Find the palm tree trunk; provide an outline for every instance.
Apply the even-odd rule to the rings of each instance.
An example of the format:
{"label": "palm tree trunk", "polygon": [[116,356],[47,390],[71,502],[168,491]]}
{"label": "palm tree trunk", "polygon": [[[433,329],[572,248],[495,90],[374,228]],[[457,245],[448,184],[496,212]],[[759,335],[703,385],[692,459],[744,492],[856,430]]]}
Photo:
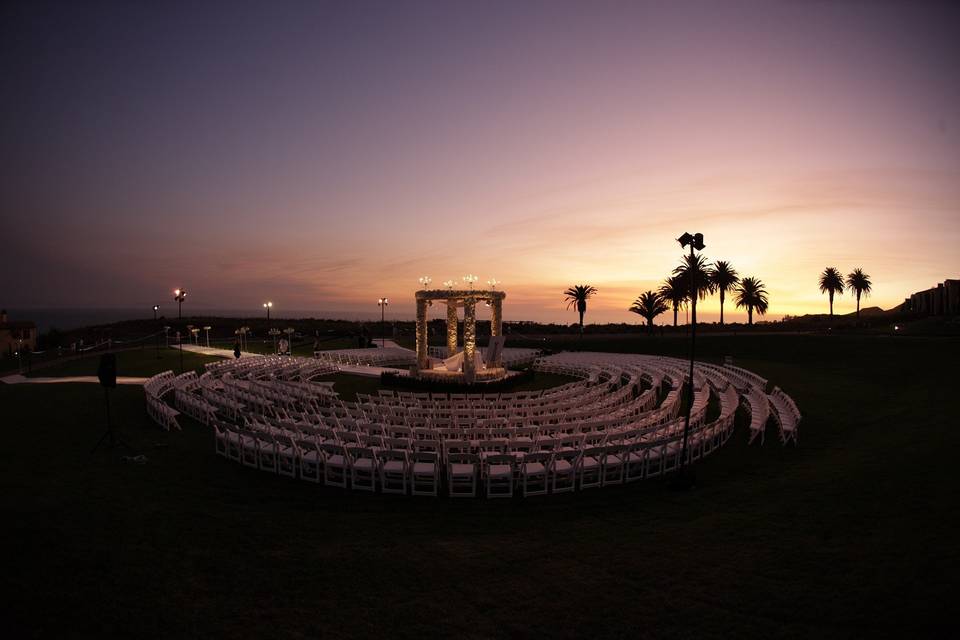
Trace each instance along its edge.
{"label": "palm tree trunk", "polygon": [[832,318],[833,316],[833,312],[834,294],[832,290],[829,293],[830,316]]}
{"label": "palm tree trunk", "polygon": [[584,311],[579,311],[579,329],[580,335],[582,338],[583,334],[583,325]]}
{"label": "palm tree trunk", "polygon": [[673,308],[674,317],[673,322],[673,326],[677,328],[678,320],[678,305],[674,305]]}
{"label": "palm tree trunk", "polygon": [[858,291],[856,296],[857,300],[857,304],[856,315],[857,321],[859,324],[860,314],[860,292]]}
{"label": "palm tree trunk", "polygon": [[721,288],[719,292],[721,308],[720,323],[721,327],[724,323],[724,301],[725,299],[724,290]]}
{"label": "palm tree trunk", "polygon": [[748,325],[752,326],[752,320],[753,308],[752,306],[748,306]]}

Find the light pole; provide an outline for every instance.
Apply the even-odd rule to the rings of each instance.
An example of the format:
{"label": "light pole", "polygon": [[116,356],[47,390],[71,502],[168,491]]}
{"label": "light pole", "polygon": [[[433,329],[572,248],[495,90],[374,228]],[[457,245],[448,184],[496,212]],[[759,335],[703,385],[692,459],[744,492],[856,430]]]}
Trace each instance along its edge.
{"label": "light pole", "polygon": [[685,418],[680,462],[675,487],[680,488],[689,488],[693,483],[693,479],[687,471],[688,440],[694,389],[693,381],[694,371],[696,329],[696,307],[698,290],[696,281],[697,271],[695,263],[695,250],[702,250],[706,247],[703,242],[703,235],[699,233],[694,234],[684,233],[678,240],[682,247],[690,246],[690,260],[687,266],[687,272],[689,280],[691,307],[691,327],[690,364],[687,391]]}
{"label": "light pole", "polygon": [[273,342],[273,349],[275,355],[277,352],[277,336],[279,336],[281,332],[277,329],[271,329],[268,333],[272,336]]}
{"label": "light pole", "polygon": [[[155,342],[156,358],[160,360],[159,347],[159,330],[155,334]],[[157,318],[157,313],[159,308],[158,304],[153,306],[154,321],[156,324]]]}
{"label": "light pole", "polygon": [[293,335],[295,332],[295,328],[289,327],[283,330],[287,337],[287,355],[292,356],[292,346]]}
{"label": "light pole", "polygon": [[[381,348],[385,348],[385,309],[389,303],[388,299],[386,297],[378,299],[378,305],[381,309]],[[421,283],[423,280],[421,278]]]}
{"label": "light pole", "polygon": [[471,290],[473,289],[474,283],[478,281],[479,277],[472,274],[469,274],[462,277],[462,279],[464,282],[469,284]]}
{"label": "light pole", "polygon": [[182,304],[186,297],[187,293],[184,289],[179,288],[174,290],[174,299],[178,304],[178,321],[182,319]]}
{"label": "light pole", "polygon": [[206,336],[206,344],[207,348],[210,348],[210,342],[209,333],[212,327],[210,326],[204,326],[203,328],[205,332]]}
{"label": "light pole", "polygon": [[263,307],[265,308],[266,312],[266,318],[269,325],[270,319],[270,312],[273,305],[274,304],[270,301],[263,303]]}
{"label": "light pole", "polygon": [[176,335],[178,342],[179,351],[180,373],[183,374],[183,362],[182,339],[181,331],[177,331]]}

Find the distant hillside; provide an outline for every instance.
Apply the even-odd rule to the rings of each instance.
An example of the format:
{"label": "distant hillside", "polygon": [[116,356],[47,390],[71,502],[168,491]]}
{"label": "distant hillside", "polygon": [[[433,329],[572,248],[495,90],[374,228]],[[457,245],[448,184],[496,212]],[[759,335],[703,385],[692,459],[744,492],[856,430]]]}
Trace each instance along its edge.
{"label": "distant hillside", "polygon": [[[866,318],[876,319],[901,313],[899,307],[895,307],[889,310],[883,310],[878,306],[861,308],[860,314],[861,319]],[[831,320],[829,314],[810,314],[788,318],[784,318],[784,321],[789,323],[818,322]],[[834,314],[834,320],[843,319],[856,319],[856,310],[845,314]]]}

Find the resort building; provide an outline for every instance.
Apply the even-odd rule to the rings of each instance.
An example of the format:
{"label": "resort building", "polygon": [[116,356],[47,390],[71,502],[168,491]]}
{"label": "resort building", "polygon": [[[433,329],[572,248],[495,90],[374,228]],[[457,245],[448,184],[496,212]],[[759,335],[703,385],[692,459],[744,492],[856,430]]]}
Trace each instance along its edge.
{"label": "resort building", "polygon": [[915,293],[904,301],[902,308],[905,311],[928,316],[954,316],[960,314],[960,279],[949,279],[927,290]]}
{"label": "resort building", "polygon": [[1,310],[0,315],[0,353],[2,357],[13,356],[22,346],[36,351],[38,334],[35,322],[29,321],[9,322],[6,310]]}

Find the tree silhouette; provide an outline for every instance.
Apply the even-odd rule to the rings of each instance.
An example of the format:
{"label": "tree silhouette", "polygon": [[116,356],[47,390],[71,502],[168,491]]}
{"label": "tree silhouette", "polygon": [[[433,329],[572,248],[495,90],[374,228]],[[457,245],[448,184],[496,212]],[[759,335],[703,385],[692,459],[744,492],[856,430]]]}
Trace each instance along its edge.
{"label": "tree silhouette", "polygon": [[717,261],[709,271],[708,276],[715,290],[719,292],[721,309],[720,320],[720,325],[724,325],[724,305],[726,292],[739,283],[740,279],[737,272],[725,261]]}
{"label": "tree silhouette", "polygon": [[673,310],[673,326],[676,327],[678,322],[678,312],[681,305],[686,301],[689,296],[689,287],[685,287],[683,279],[678,276],[671,276],[664,281],[659,288],[658,292],[660,296],[664,301],[669,302]]}
{"label": "tree silhouette", "polygon": [[738,308],[745,307],[748,311],[748,324],[752,326],[753,320],[753,313],[755,309],[760,316],[765,315],[768,308],[768,297],[763,284],[760,280],[753,277],[744,277],[740,282],[736,290],[735,302]]}
{"label": "tree silhouette", "polygon": [[834,298],[835,294],[842,295],[844,288],[844,278],[840,271],[834,267],[827,267],[820,276],[819,281],[819,288],[822,293],[828,293],[829,297],[830,313],[830,318],[834,315],[833,310]]}
{"label": "tree silhouette", "polygon": [[869,295],[872,290],[872,285],[869,275],[863,273],[862,268],[857,268],[847,275],[846,283],[848,290],[853,291],[856,296],[857,305],[856,312],[857,323],[860,319],[860,305],[861,295]]}
{"label": "tree silhouette", "polygon": [[640,295],[634,302],[628,311],[636,313],[647,320],[648,332],[652,332],[655,317],[667,311],[669,307],[664,300],[658,293],[648,290]]}
{"label": "tree silhouette", "polygon": [[564,291],[565,299],[568,303],[566,308],[570,309],[574,304],[579,314],[579,331],[582,338],[583,333],[583,318],[587,308],[587,300],[599,292],[595,287],[588,285],[576,285]]}
{"label": "tree silhouette", "polygon": [[[680,265],[673,270],[673,275],[680,278],[688,293],[692,290],[696,290],[698,300],[703,300],[710,293],[714,292],[714,285],[711,280],[709,274],[711,266],[702,255],[693,255],[685,254],[682,259]],[[695,287],[691,287],[691,276],[694,280]]]}

